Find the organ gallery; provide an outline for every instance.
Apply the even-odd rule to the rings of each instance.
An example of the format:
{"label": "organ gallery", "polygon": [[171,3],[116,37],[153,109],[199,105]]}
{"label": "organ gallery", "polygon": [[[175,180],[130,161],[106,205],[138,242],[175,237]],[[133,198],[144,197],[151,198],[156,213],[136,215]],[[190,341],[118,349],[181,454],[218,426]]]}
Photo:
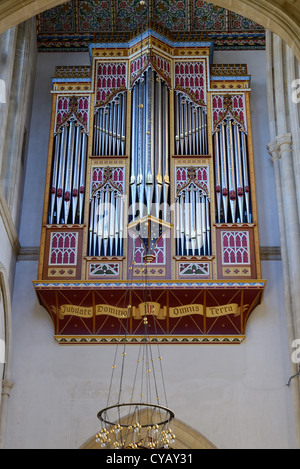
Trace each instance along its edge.
{"label": "organ gallery", "polygon": [[39,299],[52,318],[55,338],[60,344],[113,343],[125,340],[134,343],[142,339],[146,317],[150,341],[164,343],[239,343],[244,341],[248,317],[262,299],[265,283],[261,278],[250,111],[251,79],[246,65],[213,65],[213,43],[174,42],[149,29],[127,43],[89,44],[91,67],[57,67],[53,78],[51,123],[38,278],[33,284]]}

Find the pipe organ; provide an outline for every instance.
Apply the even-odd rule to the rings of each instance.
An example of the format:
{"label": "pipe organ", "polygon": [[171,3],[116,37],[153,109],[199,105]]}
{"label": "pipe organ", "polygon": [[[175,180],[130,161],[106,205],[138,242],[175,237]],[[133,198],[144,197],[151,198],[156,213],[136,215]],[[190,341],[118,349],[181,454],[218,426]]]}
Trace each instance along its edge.
{"label": "pipe organ", "polygon": [[38,277],[34,284],[39,301],[48,311],[53,321],[56,340],[60,343],[109,343],[127,340],[134,343],[140,341],[144,315],[149,315],[149,338],[164,343],[239,343],[243,341],[248,316],[261,301],[265,283],[261,280],[250,109],[250,78],[243,67],[212,66],[212,43],[175,43],[150,30],[127,44],[90,44],[91,65],[85,75],[80,72],[80,67],[58,67],[52,90],[52,113]]}

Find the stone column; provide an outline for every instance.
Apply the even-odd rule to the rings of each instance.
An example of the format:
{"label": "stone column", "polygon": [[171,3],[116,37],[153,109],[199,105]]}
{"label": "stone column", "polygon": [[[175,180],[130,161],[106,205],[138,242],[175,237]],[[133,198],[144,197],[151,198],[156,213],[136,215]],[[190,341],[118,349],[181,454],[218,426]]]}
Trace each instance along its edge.
{"label": "stone column", "polygon": [[[300,103],[294,102],[293,95],[294,87],[299,77],[299,65],[290,49],[281,38],[267,30],[267,77],[270,133],[272,142],[268,147],[273,162],[275,179],[282,259],[285,300],[289,346],[291,347],[292,341],[300,338],[300,187],[299,183],[300,165],[300,158],[299,109]],[[291,381],[291,387],[293,391],[295,422],[298,445],[300,448],[300,379],[296,378]],[[291,377],[298,372],[298,365],[291,362]],[[289,351],[290,355],[293,351],[290,347]]]}
{"label": "stone column", "polygon": [[[292,156],[292,141],[290,133],[277,138],[275,142],[268,144],[268,151],[272,158],[274,169],[276,193],[278,213],[280,238],[283,275],[285,302],[288,336],[290,344],[295,338],[299,338],[300,299],[299,295],[300,283],[300,278],[299,274],[300,270],[299,261],[300,238],[297,212],[296,191],[293,172]],[[298,444],[300,448],[300,384],[296,379],[290,383],[293,390],[293,396],[295,419],[295,426]],[[298,366],[291,361],[291,376],[297,375],[298,370]]]}
{"label": "stone column", "polygon": [[[0,369],[1,373],[0,380],[0,449],[3,445],[8,399],[12,385],[10,380],[11,358],[11,337],[12,333],[11,316],[10,284],[6,276],[13,277],[16,255],[19,244],[17,229],[23,191],[23,180],[25,176],[25,152],[23,152],[23,137],[27,125],[28,129],[31,107],[31,92],[34,84],[36,51],[36,28],[35,19],[26,22],[0,36],[0,79],[5,80],[6,96],[5,103],[0,104],[0,215],[1,223],[0,231],[1,241],[3,233],[4,244],[0,246],[0,254],[2,254],[1,248],[6,250],[4,258],[7,265],[3,265],[0,258],[0,287],[4,309],[4,333],[6,355],[4,364]],[[9,239],[11,250],[7,249]]]}
{"label": "stone column", "polygon": [[295,319],[295,328],[296,338],[300,338],[300,234],[297,203],[297,193],[295,185],[293,162],[292,137],[291,134],[286,134],[276,138],[281,157],[280,167],[283,204],[285,225],[287,252],[290,276],[290,283],[292,294],[292,302],[293,312]]}
{"label": "stone column", "polygon": [[280,244],[284,286],[285,303],[286,309],[288,333],[289,340],[292,341],[296,337],[294,321],[292,310],[291,296],[289,271],[287,251],[287,246],[285,222],[283,200],[280,173],[280,159],[281,157],[279,147],[276,141],[268,144],[268,149],[269,153],[272,158],[275,178],[275,185],[277,205],[279,226]]}
{"label": "stone column", "polygon": [[2,186],[13,220],[17,220],[16,212],[19,204],[16,198],[20,184],[23,178],[23,165],[25,161],[26,147],[26,139],[32,95],[32,85],[34,77],[35,67],[35,53],[33,39],[36,32],[33,28],[34,24],[32,20],[18,26],[17,38],[15,50],[13,74],[11,82],[11,89],[9,102],[7,103],[8,109],[5,138],[3,152],[3,158],[1,170],[1,178]]}
{"label": "stone column", "polygon": [[0,104],[0,169],[2,165],[3,152],[6,130],[10,96],[11,86],[14,64],[15,52],[17,36],[17,31],[18,27],[15,27],[3,33],[0,37],[0,79],[4,80],[5,88],[5,102]]}
{"label": "stone column", "polygon": [[3,449],[4,437],[4,433],[6,420],[8,401],[9,395],[10,397],[10,392],[13,386],[13,382],[11,381],[6,380],[2,380],[1,385],[2,390],[1,393],[1,406],[0,413],[1,417],[0,422],[0,449]]}
{"label": "stone column", "polygon": [[[294,176],[296,188],[300,188],[300,66],[289,47],[285,43],[285,51],[287,59],[286,69],[287,77],[286,81],[288,89],[288,98],[289,108],[288,108],[290,124],[290,132],[292,133],[293,141],[293,164]],[[298,208],[298,216],[300,222],[300,189],[296,193]]]}

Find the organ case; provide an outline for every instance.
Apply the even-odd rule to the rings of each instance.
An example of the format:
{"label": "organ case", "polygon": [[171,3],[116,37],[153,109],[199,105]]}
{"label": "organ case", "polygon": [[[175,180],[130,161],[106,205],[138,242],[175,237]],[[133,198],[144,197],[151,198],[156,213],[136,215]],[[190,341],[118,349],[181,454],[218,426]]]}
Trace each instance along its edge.
{"label": "organ case", "polygon": [[122,45],[90,44],[91,67],[59,67],[53,82],[53,101],[38,279],[34,284],[39,299],[53,319],[56,340],[60,343],[108,343],[126,339],[133,342],[140,339],[141,305],[146,305],[144,314],[152,315],[151,340],[176,343],[239,343],[244,339],[247,320],[251,312],[261,301],[265,282],[261,280],[250,109],[250,78],[242,66],[212,66],[212,43],[184,44],[172,42],[149,30],[144,36]]}

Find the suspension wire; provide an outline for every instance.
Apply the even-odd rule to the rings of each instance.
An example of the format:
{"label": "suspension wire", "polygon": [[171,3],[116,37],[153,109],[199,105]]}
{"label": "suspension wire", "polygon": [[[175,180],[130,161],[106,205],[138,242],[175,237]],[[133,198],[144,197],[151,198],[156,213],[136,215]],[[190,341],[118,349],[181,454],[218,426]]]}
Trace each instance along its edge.
{"label": "suspension wire", "polygon": [[[115,371],[117,364],[118,348],[119,350],[121,336],[122,324],[121,319],[119,322],[119,329],[117,343],[115,349],[115,351],[113,363],[111,377],[108,394],[107,401],[107,405],[108,407],[112,388],[114,375],[115,375]],[[123,307],[123,311],[126,311],[125,306],[128,301],[126,301],[127,295],[128,295],[128,291],[126,291],[124,296]],[[124,344],[126,341],[128,326],[128,312],[127,314],[127,318],[125,331]],[[122,379],[120,382],[118,401],[117,401],[119,404],[121,393],[121,389]]]}
{"label": "suspension wire", "polygon": [[[156,345],[158,353],[158,359],[160,363],[160,369],[162,382],[164,395],[166,406],[168,406],[168,403],[166,390],[163,372],[162,364],[162,360],[158,338],[157,321],[155,316],[153,313],[153,316],[154,334],[157,340],[156,341]],[[153,366],[155,382],[156,396],[156,397],[159,404],[159,395],[156,378],[154,366]],[[153,299],[151,289],[150,293],[151,304]],[[152,358],[153,360],[153,357],[151,354]],[[151,353],[152,354],[152,350]]]}
{"label": "suspension wire", "polygon": [[[125,350],[127,339],[127,334],[128,334],[131,311],[129,303],[130,297],[130,290],[126,290],[124,297],[123,304],[123,311],[126,312],[126,320],[124,340],[123,347],[123,357],[121,369],[121,375],[119,387],[119,393],[117,403],[120,403],[121,396],[122,392],[122,388],[125,360]],[[117,343],[115,349],[113,364],[109,389],[107,401],[107,406],[108,406],[112,388],[113,382],[113,378],[115,373],[117,356],[118,356],[118,351],[122,335],[121,333],[122,327],[122,320],[119,320],[119,329]],[[129,299],[127,298],[129,294]]]}
{"label": "suspension wire", "polygon": [[[121,368],[120,383],[119,390],[118,405],[120,402],[122,392],[123,380],[125,366],[126,348],[128,332],[129,328],[129,324],[131,313],[131,304],[129,303],[131,300],[130,294],[131,290],[130,288],[126,293],[124,301],[124,306],[123,307],[126,312],[126,323],[124,341],[123,345],[122,362]],[[126,305],[125,300],[126,299],[129,294],[129,298],[127,300],[127,308],[125,305]],[[131,283],[132,285],[132,280],[133,274],[131,268]],[[120,322],[120,328],[121,326],[121,320]]]}

